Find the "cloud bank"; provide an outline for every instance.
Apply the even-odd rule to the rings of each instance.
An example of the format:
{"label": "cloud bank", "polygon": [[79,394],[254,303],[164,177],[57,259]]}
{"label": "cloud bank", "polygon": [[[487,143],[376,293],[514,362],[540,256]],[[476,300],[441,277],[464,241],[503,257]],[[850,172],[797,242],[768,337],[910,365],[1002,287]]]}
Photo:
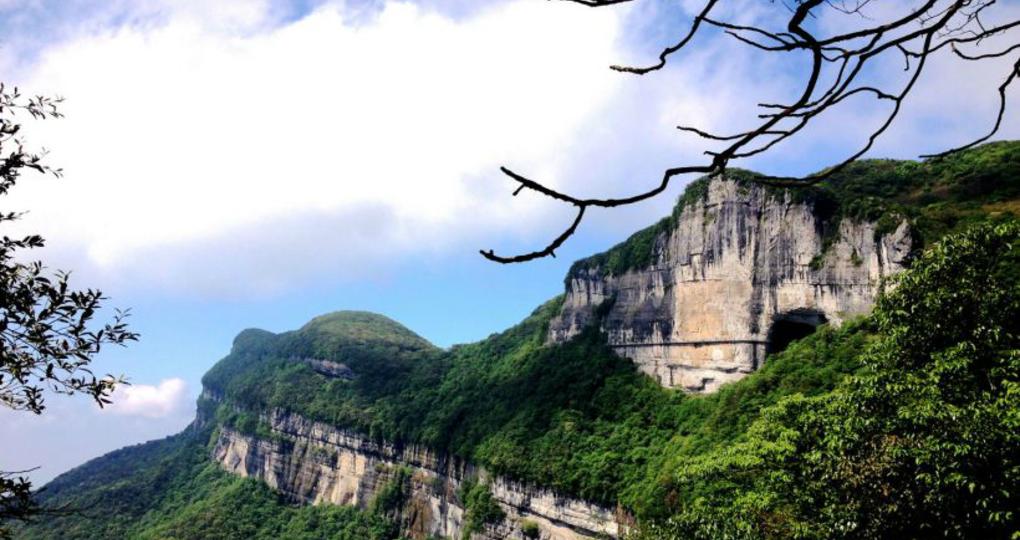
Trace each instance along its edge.
{"label": "cloud bank", "polygon": [[180,378],[168,378],[155,385],[138,384],[122,385],[117,388],[111,398],[113,403],[106,406],[103,410],[113,414],[131,416],[137,416],[156,419],[168,417],[179,413],[190,405],[186,382]]}
{"label": "cloud bank", "polygon": [[[368,265],[373,257],[439,249],[466,235],[540,221],[541,205],[509,209],[503,196],[508,186],[496,170],[504,160],[550,176],[568,142],[584,137],[579,126],[612,97],[620,79],[605,67],[615,58],[621,11],[583,10],[545,2],[519,0],[457,18],[406,2],[388,2],[368,15],[340,4],[327,4],[296,20],[277,24],[269,2],[232,2],[211,11],[185,1],[180,9],[127,17],[132,22],[89,32],[43,50],[21,83],[33,92],[66,95],[65,120],[30,125],[30,139],[52,149],[51,161],[67,171],[65,180],[23,183],[11,204],[33,210],[21,226],[44,234],[59,253],[55,259],[114,280],[136,282],[157,274],[161,285],[252,293],[265,284],[286,287],[286,275],[256,276],[249,268],[265,259],[291,254],[288,245],[317,246],[316,254],[367,253],[344,261]],[[151,253],[179,253],[177,261],[205,255],[208,268],[225,268],[230,280],[206,278],[192,267],[158,257],[154,265]],[[240,236],[246,240],[225,255],[201,251],[208,245],[225,246]],[[307,215],[319,226],[294,225]]]}
{"label": "cloud bank", "polygon": [[[497,172],[501,164],[585,197],[630,195],[655,185],[665,167],[704,162],[705,142],[673,129],[680,123],[720,132],[735,132],[756,120],[758,101],[782,101],[797,93],[803,74],[788,58],[756,52],[722,36],[706,34],[672,59],[668,69],[641,78],[608,71],[610,63],[646,63],[672,42],[701,3],[639,3],[620,9],[587,9],[565,2],[518,0],[472,5],[456,0],[424,5],[406,1],[321,3],[309,12],[296,12],[291,3],[267,1],[79,1],[74,6],[91,5],[95,22],[58,25],[60,40],[42,45],[22,63],[0,51],[0,66],[17,65],[23,87],[67,96],[65,120],[29,125],[28,136],[52,149],[51,161],[68,172],[65,180],[23,182],[8,204],[32,210],[20,227],[47,236],[52,248],[46,259],[112,291],[139,290],[205,298],[275,295],[306,284],[371,278],[400,261],[491,247],[528,250],[543,245],[570,220],[570,209],[527,193],[515,199],[508,196],[514,186]],[[980,134],[991,117],[1002,66],[937,63],[872,155],[904,157],[947,147]],[[807,174],[851,154],[883,117],[884,105],[848,102],[797,138],[758,158],[736,165],[784,174]],[[585,227],[630,231],[665,213],[672,202],[669,195],[634,210],[593,213]],[[784,14],[778,6],[751,1],[726,6],[741,23]],[[1002,136],[1020,136],[1020,129],[1009,123]],[[838,25],[846,18],[826,18],[819,24]]]}

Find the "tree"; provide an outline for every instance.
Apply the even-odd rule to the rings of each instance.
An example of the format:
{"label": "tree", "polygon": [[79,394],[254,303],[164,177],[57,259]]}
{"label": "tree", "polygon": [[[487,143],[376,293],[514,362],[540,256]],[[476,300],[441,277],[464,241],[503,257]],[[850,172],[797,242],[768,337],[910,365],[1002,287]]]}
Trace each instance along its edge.
{"label": "tree", "polygon": [[940,241],[899,277],[896,290],[881,299],[872,317],[878,335],[861,356],[865,369],[829,393],[814,397],[794,395],[763,411],[741,443],[702,455],[680,466],[674,477],[676,513],[664,523],[648,525],[645,538],[1016,538],[1020,531],[1020,313],[1020,222],[1015,221],[982,225]]}
{"label": "tree", "polygon": [[[500,171],[518,184],[515,195],[526,189],[573,206],[577,214],[569,227],[541,250],[514,256],[499,256],[492,250],[480,252],[487,259],[501,263],[516,263],[555,255],[555,250],[574,234],[589,208],[612,208],[636,203],[660,195],[675,178],[690,174],[723,175],[732,161],[761,154],[796,136],[823,113],[846,103],[849,98],[867,96],[891,106],[885,119],[871,135],[842,162],[821,172],[804,177],[764,175],[753,181],[776,186],[804,186],[822,182],[865,154],[894,121],[933,56],[952,54],[959,62],[983,62],[1015,56],[998,89],[999,107],[995,123],[983,137],[929,157],[938,158],[976,145],[991,138],[1000,128],[1006,108],[1007,90],[1020,75],[1020,20],[998,21],[1009,14],[1004,2],[993,0],[919,0],[893,3],[876,0],[796,0],[773,4],[788,12],[777,25],[743,25],[717,18],[721,0],[706,0],[686,31],[649,66],[610,66],[617,72],[643,76],[660,70],[696,38],[705,34],[729,38],[763,53],[779,56],[791,67],[806,66],[803,84],[787,103],[759,103],[760,114],[750,120],[751,128],[730,134],[711,133],[695,126],[677,127],[719,147],[706,149],[707,162],[668,168],[655,188],[622,198],[581,198],[553,189],[503,166]],[[814,28],[810,22],[826,9],[864,22],[859,30],[830,34]],[[904,71],[903,81],[894,88],[885,88],[874,82],[868,72],[881,71],[897,57]],[[563,0],[593,8],[624,4],[634,0]],[[864,12],[866,7],[880,4],[890,9],[879,15]]]}
{"label": "tree", "polygon": [[[18,252],[42,247],[45,241],[37,234],[15,239],[5,235],[0,240],[0,404],[13,410],[41,414],[45,408],[45,390],[68,395],[82,394],[90,396],[100,406],[110,403],[109,397],[118,384],[125,383],[123,378],[110,376],[97,377],[89,366],[104,345],[122,345],[139,337],[126,324],[127,312],[116,311],[111,322],[98,327],[94,321],[106,297],[97,289],[75,290],[69,286],[70,273],[60,271],[50,274],[42,262],[23,262]],[[59,100],[38,96],[24,99],[17,88],[9,89],[0,82],[0,195],[7,194],[26,170],[60,177],[61,171],[44,164],[45,153],[28,150],[21,135],[20,114],[39,120],[60,117]],[[0,472],[0,539],[9,534],[2,524],[12,519],[28,519],[41,509],[32,497],[31,482],[20,473]],[[17,220],[22,214],[15,212],[0,213],[0,226]]]}

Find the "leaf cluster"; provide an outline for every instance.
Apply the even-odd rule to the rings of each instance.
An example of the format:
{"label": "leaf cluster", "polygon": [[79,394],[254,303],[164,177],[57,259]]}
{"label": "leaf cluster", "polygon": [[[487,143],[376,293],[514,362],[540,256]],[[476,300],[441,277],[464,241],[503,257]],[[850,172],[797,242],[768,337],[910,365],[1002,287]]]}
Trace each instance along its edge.
{"label": "leaf cluster", "polygon": [[[70,274],[66,272],[49,273],[41,261],[24,262],[24,251],[44,247],[44,238],[35,234],[13,238],[5,234],[0,239],[0,406],[40,414],[45,408],[45,392],[88,395],[100,406],[107,404],[116,385],[126,381],[112,376],[97,377],[89,367],[93,359],[105,345],[120,345],[137,339],[137,334],[129,330],[126,323],[127,312],[116,311],[111,322],[97,328],[93,321],[106,299],[100,290],[76,290],[70,287]],[[26,170],[60,176],[60,170],[51,168],[44,160],[45,152],[30,151],[22,137],[19,114],[38,120],[62,117],[57,107],[61,100],[39,96],[24,98],[16,88],[9,88],[0,82],[0,196],[8,194]],[[5,522],[14,519],[25,519],[39,509],[31,499],[31,484],[23,478],[15,480],[0,471],[0,536],[6,534]],[[0,227],[8,226],[23,215],[17,212],[0,212]]]}

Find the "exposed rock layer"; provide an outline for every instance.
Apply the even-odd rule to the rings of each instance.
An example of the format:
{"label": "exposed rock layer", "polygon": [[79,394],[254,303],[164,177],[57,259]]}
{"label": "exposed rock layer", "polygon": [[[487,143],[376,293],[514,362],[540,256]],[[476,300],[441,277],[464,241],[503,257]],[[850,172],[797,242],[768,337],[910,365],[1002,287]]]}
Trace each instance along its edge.
{"label": "exposed rock layer", "polygon": [[449,459],[421,447],[400,447],[371,440],[358,433],[340,429],[281,411],[274,411],[261,418],[269,427],[273,437],[261,439],[221,427],[212,457],[229,472],[259,479],[297,502],[343,504],[367,508],[382,489],[396,478],[398,469],[404,466],[410,475],[403,512],[403,525],[407,534],[416,539],[433,537],[460,538],[464,528],[465,510],[458,497],[459,488],[467,478],[476,478],[488,485],[496,501],[507,515],[501,522],[488,525],[483,532],[474,534],[475,539],[525,538],[521,527],[526,520],[538,525],[543,540],[569,540],[620,536],[621,526],[613,510],[582,501],[560,497],[551,492],[490,475],[481,469],[459,460]]}
{"label": "exposed rock layer", "polygon": [[351,368],[345,364],[328,360],[312,358],[308,358],[303,360],[315,371],[325,376],[349,381],[355,379],[355,374]]}
{"label": "exposed rock layer", "polygon": [[[713,179],[704,200],[685,207],[674,227],[655,238],[652,265],[612,276],[601,266],[582,268],[568,278],[566,299],[561,314],[550,323],[549,340],[556,343],[572,338],[594,319],[597,305],[613,300],[600,322],[611,346],[665,386],[696,392],[712,392],[724,383],[736,380],[759,368],[776,336],[771,333],[778,321],[817,325],[822,322],[836,323],[871,310],[883,278],[902,269],[911,248],[911,234],[905,221],[888,234],[876,235],[876,224],[849,220],[833,222],[808,203],[797,203],[758,186],[747,186],[731,180]],[[832,242],[828,249],[823,248],[827,232]]]}

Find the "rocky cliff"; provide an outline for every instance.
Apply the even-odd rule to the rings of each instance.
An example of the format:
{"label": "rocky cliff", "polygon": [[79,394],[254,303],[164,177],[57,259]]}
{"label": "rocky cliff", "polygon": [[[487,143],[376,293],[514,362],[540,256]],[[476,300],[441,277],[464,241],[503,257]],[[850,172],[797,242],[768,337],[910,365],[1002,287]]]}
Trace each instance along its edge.
{"label": "rocky cliff", "polygon": [[573,337],[597,315],[611,346],[665,386],[708,393],[757,369],[769,353],[823,322],[836,323],[870,310],[885,277],[902,269],[912,246],[910,230],[905,219],[880,227],[878,223],[839,217],[825,202],[735,179],[714,178],[690,189],[671,219],[630,239],[631,243],[644,239],[651,254],[644,263],[629,268],[618,260],[631,247],[622,245],[605,255],[578,262],[567,278],[566,299],[561,312],[550,325],[549,341],[562,342]]}
{"label": "rocky cliff", "polygon": [[[838,323],[870,308],[886,277],[901,270],[912,254],[944,235],[983,222],[1020,217],[1020,143],[993,143],[946,159],[922,163],[878,160],[856,163],[815,189],[776,190],[750,184],[746,173],[692,183],[670,217],[607,252],[578,262],[567,276],[567,295],[542,305],[520,323],[476,343],[440,349],[397,322],[377,314],[345,310],[317,317],[297,330],[275,333],[250,328],[237,335],[230,352],[205,375],[195,424],[178,435],[113,452],[57,477],[40,495],[46,507],[104,508],[101,514],[70,513],[31,523],[18,531],[18,538],[339,538],[345,540],[446,537],[459,539],[482,523],[473,538],[616,538],[628,528],[677,512],[685,498],[718,493],[700,525],[732,524],[746,508],[731,512],[735,484],[716,474],[715,464],[730,462],[762,410],[798,392],[819,395],[834,391],[860,364],[855,352],[875,338],[868,323],[824,331],[762,365],[764,357],[823,321]],[[688,399],[656,386],[613,350],[635,359],[638,367],[667,386],[707,392],[762,367],[728,392]],[[783,509],[773,515],[778,531],[790,524]],[[711,464],[692,468],[684,480],[677,474],[685,463]],[[772,524],[746,512],[755,522],[745,531]]]}
{"label": "rocky cliff", "polygon": [[[741,180],[716,178],[691,187],[671,217],[607,253],[577,262],[571,270],[561,311],[549,324],[548,342],[567,342],[594,321],[601,325],[611,347],[666,386],[708,393],[757,369],[768,355],[823,322],[836,323],[870,310],[886,276],[901,271],[913,246],[907,220],[883,224],[840,216],[825,199],[771,189]],[[618,537],[627,516],[610,509],[489,474],[483,468],[416,445],[398,446],[277,408],[261,413],[258,435],[222,425],[214,444],[213,459],[229,472],[261,480],[296,502],[352,505],[366,509],[397,481],[402,491],[401,529],[416,538],[442,537],[461,538],[466,528],[466,510],[460,491],[466,480],[482,479],[506,517],[487,526],[476,538],[527,538],[525,522],[545,539]],[[336,361],[304,359],[316,373],[346,382],[356,379],[358,370]]]}
{"label": "rocky cliff", "polygon": [[[471,535],[475,539],[520,539],[569,540],[619,537],[621,526],[616,511],[489,474],[483,469],[460,460],[447,458],[423,447],[413,446],[400,447],[389,443],[374,441],[359,433],[308,420],[296,414],[275,410],[260,416],[269,431],[258,436],[223,427],[219,429],[212,452],[213,459],[229,472],[261,480],[293,501],[311,504],[342,504],[368,509],[382,492],[397,481],[400,492],[402,529],[412,538],[463,538],[467,510],[461,499],[461,486],[469,479],[482,481],[505,514],[504,518]],[[214,398],[207,392],[204,399]]]}

